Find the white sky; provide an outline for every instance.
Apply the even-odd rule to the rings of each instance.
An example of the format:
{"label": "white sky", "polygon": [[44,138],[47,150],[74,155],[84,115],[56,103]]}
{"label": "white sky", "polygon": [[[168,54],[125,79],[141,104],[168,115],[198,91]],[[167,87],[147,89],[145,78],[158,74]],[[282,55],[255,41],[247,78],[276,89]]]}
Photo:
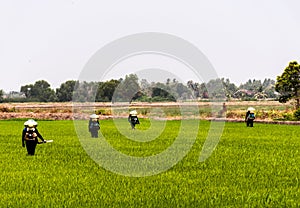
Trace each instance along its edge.
{"label": "white sky", "polygon": [[[0,88],[7,92],[12,90],[19,91],[22,85],[31,84],[40,79],[48,81],[52,88],[58,88],[62,82],[72,79],[77,79],[84,66],[93,54],[107,44],[117,39],[130,34],[145,32],[159,32],[171,34],[182,38],[190,42],[203,52],[212,64],[220,77],[228,78],[237,85],[250,79],[276,78],[291,60],[299,61],[300,49],[300,1],[294,0],[212,0],[208,1],[200,0],[181,1],[177,0],[113,0],[109,1],[93,0],[52,0],[44,1],[32,0],[20,1],[15,0],[9,1],[0,0],[0,67],[1,71],[0,82]],[[120,78],[120,74],[116,74],[116,78]]]}

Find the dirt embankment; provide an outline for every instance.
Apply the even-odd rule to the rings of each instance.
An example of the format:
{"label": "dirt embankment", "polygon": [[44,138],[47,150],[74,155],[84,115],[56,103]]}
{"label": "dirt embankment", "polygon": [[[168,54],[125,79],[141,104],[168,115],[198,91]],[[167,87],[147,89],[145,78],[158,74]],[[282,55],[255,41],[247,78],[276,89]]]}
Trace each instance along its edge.
{"label": "dirt embankment", "polygon": [[[63,120],[84,119],[88,119],[91,112],[100,111],[104,112],[100,115],[100,119],[106,119],[120,117],[124,118],[128,117],[127,112],[129,108],[142,109],[149,108],[147,109],[156,108],[169,108],[181,106],[187,107],[196,105],[200,108],[206,108],[213,104],[206,102],[199,102],[195,103],[191,102],[161,103],[138,103],[126,104],[122,103],[118,104],[104,103],[73,103],[4,103],[0,104],[0,120],[26,118],[32,118],[40,120]],[[260,102],[226,102],[227,112],[220,118],[217,116],[207,114],[207,115],[186,116],[185,118],[203,119],[212,120],[225,120],[229,122],[244,122],[243,114],[245,109],[250,106],[254,106],[258,108],[270,108],[278,110],[279,108],[288,108],[291,104],[283,104],[273,101],[267,101],[263,102],[259,101]],[[268,118],[257,117],[256,122],[284,124],[300,124],[298,121],[278,121]],[[174,120],[183,118],[180,116],[171,114],[171,115],[160,117],[153,117],[151,118]],[[123,109],[123,113],[116,114],[117,110],[113,113],[111,109]],[[139,117],[148,117],[150,116],[140,112]],[[216,104],[222,109],[222,103]]]}

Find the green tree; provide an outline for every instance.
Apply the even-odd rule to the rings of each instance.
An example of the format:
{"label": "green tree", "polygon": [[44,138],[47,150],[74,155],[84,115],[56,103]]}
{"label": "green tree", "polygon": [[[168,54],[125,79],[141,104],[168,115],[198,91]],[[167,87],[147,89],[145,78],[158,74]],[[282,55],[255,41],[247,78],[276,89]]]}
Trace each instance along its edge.
{"label": "green tree", "polygon": [[186,87],[188,86],[186,86],[181,83],[177,83],[175,88],[172,89],[175,89],[177,94],[178,94],[178,97],[182,99],[187,99],[187,98],[190,93],[191,96],[191,91]]}
{"label": "green tree", "polygon": [[226,90],[223,84],[223,80],[222,80],[218,78],[217,79],[213,79],[209,81],[206,85],[206,86],[208,93],[210,99],[216,99],[214,98],[221,99],[225,99]]}
{"label": "green tree", "polygon": [[177,99],[182,100],[188,99],[188,98],[192,97],[193,91],[190,89],[185,85],[181,83],[174,78],[172,83],[166,84],[166,89],[168,89],[171,95]]}
{"label": "green tree", "polygon": [[57,98],[54,90],[50,88],[50,84],[47,81],[43,80],[38,80],[40,81],[36,81],[35,84],[31,85],[33,84],[22,86],[21,87],[20,92],[26,93],[25,94],[28,99],[29,97],[29,101],[48,102],[53,102],[57,100]]}
{"label": "green tree", "polygon": [[0,102],[3,102],[3,98],[4,92],[3,90],[0,90]]}
{"label": "green tree", "polygon": [[275,98],[277,97],[275,93],[275,80],[269,79],[265,79],[262,85],[263,89],[263,93],[265,93],[266,94],[268,98]]}
{"label": "green tree", "polygon": [[[187,87],[191,90],[193,97],[196,98],[202,97],[201,90],[202,90],[201,88],[201,84],[197,83],[198,82],[193,82],[193,80],[189,80],[187,83]],[[204,86],[204,87],[206,91],[205,84]]]}
{"label": "green tree", "polygon": [[104,82],[99,83],[98,89],[96,97],[96,101],[99,102],[105,102],[112,101],[113,96],[116,89],[119,84],[120,84],[121,80],[110,79],[112,80]]}
{"label": "green tree", "polygon": [[74,89],[76,82],[77,81],[71,80],[70,80],[63,83],[59,86],[61,87],[56,89],[56,95],[59,102],[65,102],[72,101],[72,98]]}
{"label": "green tree", "polygon": [[153,87],[152,90],[152,100],[155,101],[173,101],[175,102],[176,100],[174,96],[170,93],[171,92],[167,90],[160,87]]}
{"label": "green tree", "polygon": [[28,84],[30,85],[21,86],[20,92],[23,92],[28,100],[32,97],[31,94],[31,89],[33,89],[33,84]]}
{"label": "green tree", "polygon": [[246,83],[240,85],[239,89],[243,89],[248,90],[253,92],[254,95],[256,93],[261,91],[259,90],[262,90],[262,84],[260,80],[258,80],[252,79],[254,80],[249,79]]}
{"label": "green tree", "polygon": [[99,82],[89,82],[85,81],[79,82],[81,81],[76,81],[75,88],[74,86],[73,96],[72,100],[76,102],[95,102],[97,92],[99,84]]}
{"label": "green tree", "polygon": [[295,61],[293,61],[289,63],[289,64],[284,70],[284,72],[279,76],[277,76],[277,80],[275,86],[275,90],[280,94],[279,101],[279,102],[284,103],[292,99],[296,99],[296,108],[298,109],[300,106],[300,68],[299,64]]}
{"label": "green tree", "polygon": [[[176,101],[176,99],[174,94],[175,93],[171,91],[171,82],[170,84],[166,84],[159,82],[155,83],[152,83],[151,90],[151,100],[154,101]],[[172,85],[176,83],[174,82],[173,82]]]}
{"label": "green tree", "polygon": [[140,92],[140,87],[138,82],[138,78],[136,74],[128,74],[130,75],[126,75],[124,80],[121,81],[115,91],[114,96],[112,102],[117,101],[130,102],[135,98],[137,93]]}
{"label": "green tree", "polygon": [[43,80],[38,80],[40,81],[36,81],[33,87],[32,92],[33,96],[34,96],[41,102],[52,102],[57,100],[56,97],[55,92],[54,90],[50,88],[50,84],[47,81]]}
{"label": "green tree", "polygon": [[151,89],[151,85],[146,79],[142,79],[140,83],[141,90],[144,95],[144,96],[151,97],[152,90]]}
{"label": "green tree", "polygon": [[228,78],[226,79],[222,78],[221,80],[223,84],[223,86],[225,90],[225,94],[227,98],[231,98],[235,92],[236,92],[238,88],[237,87],[233,82],[232,84]]}

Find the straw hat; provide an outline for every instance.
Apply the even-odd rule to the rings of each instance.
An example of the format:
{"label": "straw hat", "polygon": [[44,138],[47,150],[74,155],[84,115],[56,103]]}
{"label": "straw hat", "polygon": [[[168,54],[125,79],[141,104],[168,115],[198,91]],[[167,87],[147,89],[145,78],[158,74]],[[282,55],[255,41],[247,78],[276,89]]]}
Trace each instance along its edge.
{"label": "straw hat", "polygon": [[91,117],[89,118],[95,119],[99,118],[99,115],[93,114],[89,116]]}
{"label": "straw hat", "polygon": [[137,111],[135,110],[129,112],[131,113],[129,114],[133,115],[137,115]]}
{"label": "straw hat", "polygon": [[35,120],[31,119],[27,120],[25,123],[24,121],[24,126],[33,127],[38,125],[38,124]]}
{"label": "straw hat", "polygon": [[254,113],[255,109],[256,108],[250,107],[246,110],[249,111],[252,113]]}

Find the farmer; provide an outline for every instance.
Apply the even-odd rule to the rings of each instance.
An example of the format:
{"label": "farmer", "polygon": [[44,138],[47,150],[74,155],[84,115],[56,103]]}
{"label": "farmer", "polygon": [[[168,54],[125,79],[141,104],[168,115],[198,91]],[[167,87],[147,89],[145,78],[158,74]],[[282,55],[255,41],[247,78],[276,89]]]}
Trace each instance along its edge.
{"label": "farmer", "polygon": [[138,111],[134,110],[132,111],[131,111],[128,117],[128,121],[130,124],[132,129],[135,130],[135,126],[136,124],[140,124],[139,121],[138,117],[137,116],[137,112]]}
{"label": "farmer", "polygon": [[[37,128],[38,123],[32,119],[30,119],[24,123],[25,128],[23,129],[22,134],[22,146],[25,147],[25,143],[27,149],[28,155],[34,155],[36,146],[39,143],[44,143],[46,142],[43,138],[41,134],[39,132]],[[38,139],[39,137],[42,141],[43,142],[39,142]]]}
{"label": "farmer", "polygon": [[94,138],[98,138],[98,132],[100,128],[99,117],[99,116],[95,114],[91,114],[93,115],[90,115],[90,118],[88,126],[89,132],[91,133],[91,137]]}
{"label": "farmer", "polygon": [[246,113],[245,120],[245,121],[247,125],[247,127],[253,127],[253,123],[255,118],[254,109],[255,108],[248,108]]}
{"label": "farmer", "polygon": [[226,103],[223,103],[222,109],[219,111],[219,117],[221,117],[225,115],[226,115],[227,107],[226,108]]}

